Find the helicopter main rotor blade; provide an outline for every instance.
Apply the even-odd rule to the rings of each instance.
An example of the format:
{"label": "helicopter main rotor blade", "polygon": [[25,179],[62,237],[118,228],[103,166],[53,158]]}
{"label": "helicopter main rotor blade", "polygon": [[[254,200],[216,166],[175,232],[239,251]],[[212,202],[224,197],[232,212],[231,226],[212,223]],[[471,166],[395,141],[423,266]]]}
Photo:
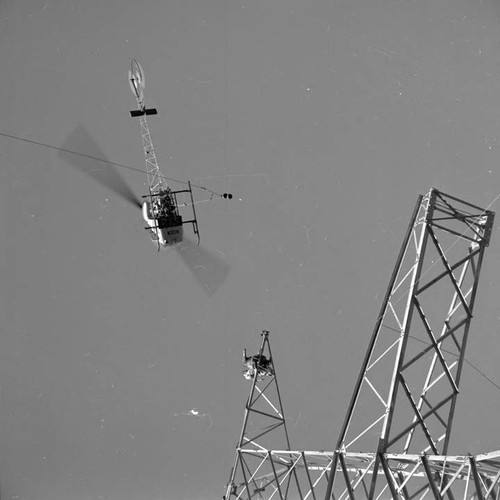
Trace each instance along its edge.
{"label": "helicopter main rotor blade", "polygon": [[225,262],[223,258],[213,254],[204,248],[198,245],[184,234],[184,240],[176,248],[178,253],[188,268],[193,274],[195,278],[201,285],[207,294],[211,295],[217,291],[224,282],[228,275],[230,268],[229,264]]}
{"label": "helicopter main rotor blade", "polygon": [[[140,200],[133,192],[122,176],[112,164],[108,162],[102,150],[83,125],[78,125],[70,134],[66,139],[61,149],[65,150],[58,154],[79,170],[138,208],[142,206]],[[92,158],[99,158],[103,161],[96,160]]]}

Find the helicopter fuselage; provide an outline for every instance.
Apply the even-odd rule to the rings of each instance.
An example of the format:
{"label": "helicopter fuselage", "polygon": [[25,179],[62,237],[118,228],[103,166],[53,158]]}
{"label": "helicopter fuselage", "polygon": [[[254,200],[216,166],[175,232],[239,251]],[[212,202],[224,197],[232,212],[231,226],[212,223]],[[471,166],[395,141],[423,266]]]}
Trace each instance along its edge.
{"label": "helicopter fuselage", "polygon": [[173,220],[162,217],[155,217],[152,215],[150,203],[146,201],[143,202],[142,209],[143,217],[153,234],[154,234],[161,245],[166,246],[174,245],[183,241],[183,230],[182,219],[179,215]]}

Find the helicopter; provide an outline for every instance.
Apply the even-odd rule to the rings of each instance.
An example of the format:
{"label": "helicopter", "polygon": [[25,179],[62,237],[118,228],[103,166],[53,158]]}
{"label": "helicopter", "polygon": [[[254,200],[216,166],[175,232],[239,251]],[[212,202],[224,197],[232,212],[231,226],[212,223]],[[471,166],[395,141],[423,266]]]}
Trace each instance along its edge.
{"label": "helicopter", "polygon": [[[141,117],[141,128],[148,179],[149,194],[142,196],[142,202],[135,194],[116,167],[143,173],[142,169],[110,161],[86,128],[80,123],[68,136],[60,149],[60,156],[78,170],[116,194],[131,205],[141,210],[143,219],[147,224],[146,228],[159,251],[161,247],[173,247],[187,267],[209,295],[215,292],[225,280],[229,272],[229,266],[224,259],[201,246],[193,196],[193,187],[210,192],[210,200],[217,197],[232,200],[232,194],[215,192],[203,186],[193,184],[189,181],[175,181],[188,187],[175,191],[168,185],[158,166],[148,127],[145,116],[157,114],[156,109],[144,106],[144,73],[137,60],[132,60],[129,76],[129,83],[138,103],[138,109],[130,112],[131,117]],[[196,242],[183,233],[183,224],[191,223],[197,238]],[[187,221],[183,219],[180,208],[191,206],[193,217]]]}
{"label": "helicopter", "polygon": [[[132,59],[128,76],[130,87],[136,99],[138,109],[130,111],[131,117],[140,117],[140,122],[142,139],[148,182],[149,194],[142,196],[145,200],[142,205],[142,213],[144,221],[148,224],[145,229],[149,232],[151,239],[157,243],[159,252],[161,246],[173,246],[183,241],[183,225],[191,224],[199,245],[200,237],[191,182],[187,180],[187,189],[174,190],[167,184],[158,164],[147,121],[146,116],[154,115],[158,113],[156,108],[147,108],[145,104],[144,92],[145,84],[145,78],[143,69],[136,59]],[[191,207],[191,219],[184,220],[178,208],[187,206]],[[221,196],[227,199],[232,199],[231,193],[225,193]],[[179,200],[179,196],[189,196],[184,202]]]}
{"label": "helicopter", "polygon": [[[144,203],[135,193],[121,174],[120,170],[129,170],[143,174],[144,170],[111,161],[85,126],[81,124],[75,127],[66,138],[60,150],[59,156],[66,162],[83,174],[112,192],[139,212],[143,209]],[[208,295],[215,293],[224,282],[230,271],[230,267],[220,252],[214,253],[209,250],[191,238],[189,234],[184,234],[182,242],[168,247],[175,251],[197,281]],[[139,222],[132,226],[136,232],[140,229],[143,223]]]}

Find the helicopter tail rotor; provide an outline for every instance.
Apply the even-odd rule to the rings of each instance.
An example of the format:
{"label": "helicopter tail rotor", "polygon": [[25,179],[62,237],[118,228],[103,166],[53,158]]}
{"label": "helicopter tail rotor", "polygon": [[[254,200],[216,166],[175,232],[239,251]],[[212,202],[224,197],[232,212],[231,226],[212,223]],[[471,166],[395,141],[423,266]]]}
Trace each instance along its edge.
{"label": "helicopter tail rotor", "polygon": [[130,87],[137,100],[138,104],[141,109],[144,108],[144,96],[145,80],[144,73],[141,66],[136,59],[131,59],[131,68],[128,73],[128,78]]}

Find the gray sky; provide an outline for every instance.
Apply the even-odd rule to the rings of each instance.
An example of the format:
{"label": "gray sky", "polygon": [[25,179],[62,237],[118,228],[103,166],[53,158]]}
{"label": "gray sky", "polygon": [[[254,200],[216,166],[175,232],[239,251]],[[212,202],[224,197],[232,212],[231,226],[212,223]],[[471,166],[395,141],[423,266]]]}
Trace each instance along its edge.
{"label": "gray sky", "polygon": [[[161,166],[166,176],[195,182],[219,192],[233,192],[236,198],[197,205],[206,273],[193,274],[173,249],[158,254],[145,233],[139,211],[82,170],[104,168],[91,160],[71,161],[58,151],[0,136],[0,480],[3,498],[29,500],[161,500],[220,498],[232,462],[248,387],[241,374],[240,348],[258,349],[260,329],[269,329],[293,446],[299,449],[331,449],[338,434],[344,413],[399,247],[418,194],[434,186],[486,208],[500,194],[499,156],[500,6],[495,0],[307,0],[58,1],[10,0],[0,2],[0,132],[58,146],[70,144],[82,152],[136,168],[144,169],[139,124],[128,116],[135,103],[126,79],[131,56],[138,59],[146,72],[146,102],[160,111],[149,123]],[[454,428],[453,454],[500,449],[498,434],[500,392],[466,364]],[[467,358],[499,385],[498,357],[499,348],[500,242],[497,223],[483,269]],[[136,195],[145,194],[145,175],[121,168],[117,169]],[[194,408],[211,416],[212,421],[185,414]],[[196,192],[197,201],[207,200],[207,191]]]}

